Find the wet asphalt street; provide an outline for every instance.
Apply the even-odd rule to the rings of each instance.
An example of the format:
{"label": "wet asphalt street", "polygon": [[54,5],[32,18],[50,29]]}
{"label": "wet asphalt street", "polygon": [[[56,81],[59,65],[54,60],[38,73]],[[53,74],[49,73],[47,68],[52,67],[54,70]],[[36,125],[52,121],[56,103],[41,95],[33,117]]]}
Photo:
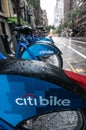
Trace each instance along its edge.
{"label": "wet asphalt street", "polygon": [[63,55],[62,54],[64,62],[63,63],[63,68],[67,70],[70,70],[74,72],[82,74],[86,74],[86,42],[85,42],[74,40],[69,39],[71,38],[67,39],[69,38],[54,37],[55,45],[62,51]]}
{"label": "wet asphalt street", "polygon": [[[58,37],[53,37],[54,42],[55,40],[55,45],[61,50],[63,54],[62,53],[63,61],[63,69],[69,70],[74,72],[86,75],[86,42],[72,41],[71,39]],[[76,127],[78,121],[78,117],[76,112],[74,111],[68,111],[64,112],[59,112],[51,114],[45,115],[41,117],[40,117],[32,122],[32,120],[28,122],[29,127],[30,127],[34,130],[79,130]]]}

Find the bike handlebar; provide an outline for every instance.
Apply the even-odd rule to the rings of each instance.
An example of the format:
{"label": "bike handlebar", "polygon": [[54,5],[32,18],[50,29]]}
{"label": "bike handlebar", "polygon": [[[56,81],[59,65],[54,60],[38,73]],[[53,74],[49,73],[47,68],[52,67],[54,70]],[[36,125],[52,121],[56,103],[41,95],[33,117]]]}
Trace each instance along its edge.
{"label": "bike handlebar", "polygon": [[20,26],[15,26],[13,30],[13,31],[17,31],[19,33],[28,34],[28,32],[32,32],[33,29],[31,27],[22,25]]}

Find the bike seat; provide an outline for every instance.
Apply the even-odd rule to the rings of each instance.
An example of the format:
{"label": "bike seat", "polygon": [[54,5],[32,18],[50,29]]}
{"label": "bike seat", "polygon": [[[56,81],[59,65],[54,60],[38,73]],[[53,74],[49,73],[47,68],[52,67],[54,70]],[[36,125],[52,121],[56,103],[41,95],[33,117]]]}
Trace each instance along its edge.
{"label": "bike seat", "polygon": [[31,27],[24,25],[20,26],[18,26],[14,27],[14,31],[17,31],[19,33],[28,34],[28,32],[32,32],[33,29]]}
{"label": "bike seat", "polygon": [[45,28],[42,26],[36,26],[36,29],[43,31],[45,31]]}

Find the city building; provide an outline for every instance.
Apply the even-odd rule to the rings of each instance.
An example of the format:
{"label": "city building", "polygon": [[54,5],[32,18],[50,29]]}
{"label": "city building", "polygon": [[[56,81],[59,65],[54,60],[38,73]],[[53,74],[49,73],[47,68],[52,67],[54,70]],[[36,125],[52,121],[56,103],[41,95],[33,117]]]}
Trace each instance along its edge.
{"label": "city building", "polygon": [[48,21],[47,14],[46,10],[42,10],[43,14],[42,16],[43,18],[43,24],[44,26],[48,26]]}
{"label": "city building", "polygon": [[74,29],[78,31],[77,35],[75,36],[86,36],[86,0],[74,0],[76,1],[73,0],[72,9],[77,8],[78,8],[80,12],[79,12],[77,16],[76,15],[75,25]]}
{"label": "city building", "polygon": [[4,1],[0,0],[0,53],[1,51],[4,55],[5,54],[10,52],[9,47],[9,46],[6,41],[7,39],[7,35],[8,35],[10,39],[11,37],[11,35],[10,28],[6,20],[7,17],[9,17],[9,13],[11,13],[9,11],[8,0],[2,0]]}
{"label": "city building", "polygon": [[[15,52],[16,51],[17,45],[15,36],[12,30],[13,25],[16,24],[21,24],[19,23],[26,25],[27,23],[27,25],[35,27],[37,25],[47,25],[47,19],[46,12],[41,10],[40,4],[40,0],[36,1],[37,0],[31,1],[30,2],[28,6],[27,0],[0,0],[0,52],[2,52],[4,54],[11,53],[11,51],[13,48]],[[13,40],[13,42],[9,42],[12,38]]]}
{"label": "city building", "polygon": [[63,6],[64,8],[64,4],[63,0],[56,0],[56,5],[54,13],[54,26],[56,27],[63,23],[64,19],[64,10]]}
{"label": "city building", "polygon": [[[27,20],[28,14],[28,13],[26,14],[26,10],[28,12],[27,5],[28,7],[28,5],[26,1],[27,0],[21,0],[21,3],[20,0],[0,0],[0,50],[3,54],[7,53],[11,53],[11,47],[15,46],[15,41],[14,39],[13,42],[9,43],[9,40],[13,38],[13,34],[11,28],[12,30],[11,26],[12,27],[11,25],[14,23],[18,23],[20,19],[19,19],[20,17],[20,15],[23,20]],[[20,4],[18,3],[19,1],[20,3]],[[18,14],[18,18],[17,16]],[[15,48],[17,47],[13,47]],[[3,49],[3,53],[2,51]]]}
{"label": "city building", "polygon": [[72,0],[72,7],[73,9],[77,7],[80,7],[85,1],[86,3],[86,0]]}
{"label": "city building", "polygon": [[73,0],[64,0],[64,21],[65,23],[68,19],[68,12],[71,10],[72,6],[72,2],[71,1]]}
{"label": "city building", "polygon": [[86,36],[86,27],[85,29],[86,25],[86,0],[64,0],[64,22],[67,23],[68,27],[70,28],[69,24],[72,23],[72,29],[74,33],[74,36]]}
{"label": "city building", "polygon": [[9,9],[8,4],[8,0],[1,1],[1,0],[0,1],[0,33],[2,34],[6,34],[8,32],[8,28],[9,28],[6,21],[6,17],[10,16],[9,15]]}

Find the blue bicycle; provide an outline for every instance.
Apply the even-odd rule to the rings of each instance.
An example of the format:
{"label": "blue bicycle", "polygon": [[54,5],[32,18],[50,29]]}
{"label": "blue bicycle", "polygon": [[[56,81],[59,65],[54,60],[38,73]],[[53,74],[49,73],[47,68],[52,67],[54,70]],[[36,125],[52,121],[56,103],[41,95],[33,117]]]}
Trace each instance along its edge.
{"label": "blue bicycle", "polygon": [[[32,29],[26,26],[17,26],[19,27],[15,27],[15,32],[16,30],[18,34],[17,35],[17,45],[18,45],[16,54],[16,58],[28,59],[30,60],[34,59],[32,60],[37,60],[47,62],[54,65],[59,67],[62,68],[63,66],[63,60],[61,54],[62,54],[60,50],[55,46],[51,43],[53,42],[47,38],[44,38],[40,40],[36,40],[39,38],[33,37],[35,36],[31,33],[32,31]],[[27,33],[29,32],[30,34]]]}
{"label": "blue bicycle", "polygon": [[35,42],[40,40],[48,42],[50,42],[48,43],[54,45],[54,41],[53,41],[52,37],[47,34],[46,35],[46,31],[44,27],[42,26],[36,26],[35,30],[34,28],[33,31],[29,33],[30,38],[31,40],[31,42]]}
{"label": "blue bicycle", "polygon": [[6,58],[0,51],[0,59],[6,59]]}
{"label": "blue bicycle", "polygon": [[[30,128],[28,124],[26,126],[26,121],[32,119],[34,123],[35,122],[39,116],[49,113],[64,111],[70,111],[75,110],[77,114],[78,118],[76,125],[74,129],[75,130],[86,130],[86,76],[83,76],[69,71],[65,71],[52,65],[45,63],[41,61],[32,61],[20,59],[15,59],[17,60],[12,59],[14,60],[1,60],[0,63],[0,129],[3,130],[29,130]],[[46,123],[43,124],[46,125],[46,130],[49,130],[49,123],[50,119],[52,120],[52,115],[50,118],[46,116]],[[58,124],[57,120],[55,120],[56,124],[54,128],[58,129],[56,125]],[[51,123],[51,129],[53,126],[52,121]],[[42,124],[40,130],[42,130]],[[41,119],[41,124],[43,123]],[[35,127],[34,129],[39,129]],[[55,113],[53,116],[55,117]]]}

